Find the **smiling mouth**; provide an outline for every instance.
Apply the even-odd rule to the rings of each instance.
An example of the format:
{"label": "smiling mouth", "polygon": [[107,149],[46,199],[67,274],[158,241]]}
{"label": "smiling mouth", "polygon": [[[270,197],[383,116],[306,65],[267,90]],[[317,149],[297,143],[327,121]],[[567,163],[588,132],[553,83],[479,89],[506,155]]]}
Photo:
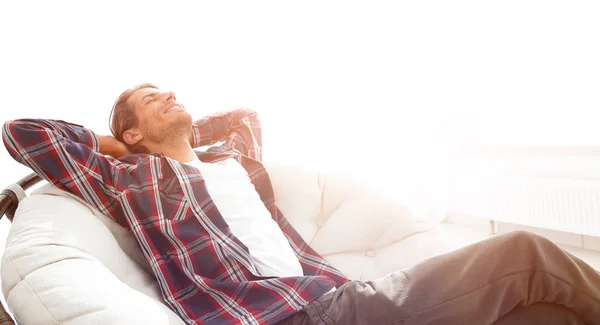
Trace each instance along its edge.
{"label": "smiling mouth", "polygon": [[163,113],[166,114],[173,111],[181,111],[183,110],[181,106],[178,104],[173,104],[168,106],[167,107]]}

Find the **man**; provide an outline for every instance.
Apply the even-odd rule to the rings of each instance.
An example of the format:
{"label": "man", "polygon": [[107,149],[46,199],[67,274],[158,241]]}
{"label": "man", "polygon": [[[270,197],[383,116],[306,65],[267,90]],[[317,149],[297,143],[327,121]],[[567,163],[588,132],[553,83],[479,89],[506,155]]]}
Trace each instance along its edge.
{"label": "man", "polygon": [[[143,84],[123,92],[114,104],[111,128],[114,136],[101,136],[79,125],[56,120],[24,119],[6,122],[3,129],[3,140],[11,156],[60,188],[78,195],[133,233],[159,284],[166,303],[189,324],[565,324],[600,324],[600,276],[593,268],[543,238],[524,232],[517,232],[483,241],[454,252],[427,260],[412,267],[373,281],[350,281],[306,244],[277,208],[270,180],[261,162],[261,128],[256,112],[245,109],[210,115],[194,122],[172,92],[163,92],[151,84]],[[212,146],[203,152],[193,150],[201,146]]]}

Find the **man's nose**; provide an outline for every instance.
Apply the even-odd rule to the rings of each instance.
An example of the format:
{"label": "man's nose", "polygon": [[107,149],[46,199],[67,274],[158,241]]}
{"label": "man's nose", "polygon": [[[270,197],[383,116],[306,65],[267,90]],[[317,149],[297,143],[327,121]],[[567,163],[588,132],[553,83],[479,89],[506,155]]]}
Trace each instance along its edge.
{"label": "man's nose", "polygon": [[162,95],[164,101],[166,102],[172,100],[176,100],[176,97],[174,92],[172,91],[168,91],[170,92],[164,92]]}

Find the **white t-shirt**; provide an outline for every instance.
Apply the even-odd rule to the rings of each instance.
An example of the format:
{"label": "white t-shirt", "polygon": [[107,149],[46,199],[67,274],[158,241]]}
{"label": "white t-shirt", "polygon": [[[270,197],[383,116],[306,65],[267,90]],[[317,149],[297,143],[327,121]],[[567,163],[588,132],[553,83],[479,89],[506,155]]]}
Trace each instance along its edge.
{"label": "white t-shirt", "polygon": [[199,168],[205,181],[207,189],[217,208],[235,236],[248,248],[252,259],[258,271],[262,276],[275,276],[279,277],[302,276],[303,271],[301,266],[284,234],[276,223],[260,198],[245,169],[234,158],[215,163],[204,163],[197,158],[185,164]]}

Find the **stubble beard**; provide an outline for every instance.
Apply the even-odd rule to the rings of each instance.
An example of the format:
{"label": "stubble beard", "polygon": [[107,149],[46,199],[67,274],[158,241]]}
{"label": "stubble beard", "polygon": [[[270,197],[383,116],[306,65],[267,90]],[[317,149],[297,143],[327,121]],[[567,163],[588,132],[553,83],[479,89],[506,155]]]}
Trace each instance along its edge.
{"label": "stubble beard", "polygon": [[188,138],[192,129],[192,118],[189,114],[185,113],[170,121],[159,125],[152,126],[145,124],[139,126],[146,139],[154,143],[167,143],[184,137]]}

